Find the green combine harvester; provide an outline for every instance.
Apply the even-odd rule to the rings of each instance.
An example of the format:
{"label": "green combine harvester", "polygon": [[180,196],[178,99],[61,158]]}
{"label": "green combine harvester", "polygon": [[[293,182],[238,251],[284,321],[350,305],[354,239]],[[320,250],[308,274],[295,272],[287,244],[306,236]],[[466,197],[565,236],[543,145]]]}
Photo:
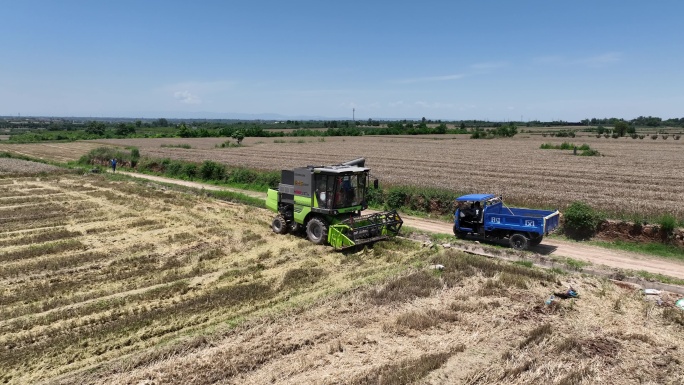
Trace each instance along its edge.
{"label": "green combine harvester", "polygon": [[[369,183],[369,168],[364,167],[365,159],[359,158],[342,164],[330,166],[310,166],[288,170],[282,170],[280,183],[277,189],[269,189],[266,202],[268,208],[278,213],[272,223],[272,228],[275,233],[282,234],[289,232],[298,232],[305,229],[308,240],[319,245],[327,243],[337,249],[342,249],[378,241],[397,235],[403,223],[396,211],[392,211],[361,215],[361,211],[367,208],[367,195]],[[377,189],[377,179],[372,183]]]}

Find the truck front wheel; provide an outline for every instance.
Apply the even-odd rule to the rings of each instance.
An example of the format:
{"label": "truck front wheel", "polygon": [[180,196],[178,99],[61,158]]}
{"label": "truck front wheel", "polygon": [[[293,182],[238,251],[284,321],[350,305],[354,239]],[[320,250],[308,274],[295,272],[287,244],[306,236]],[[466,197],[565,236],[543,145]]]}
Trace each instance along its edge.
{"label": "truck front wheel", "polygon": [[307,222],[306,230],[307,236],[310,241],[315,244],[320,245],[324,244],[327,240],[327,227],[323,220],[319,218],[313,218]]}
{"label": "truck front wheel", "polygon": [[517,233],[512,235],[511,235],[509,239],[510,246],[514,249],[519,250],[526,250],[528,246],[529,242],[529,239],[522,234]]}
{"label": "truck front wheel", "polygon": [[462,239],[466,238],[467,234],[467,232],[463,231],[462,232],[459,228],[455,223],[453,227],[453,232],[456,237],[460,239]]}

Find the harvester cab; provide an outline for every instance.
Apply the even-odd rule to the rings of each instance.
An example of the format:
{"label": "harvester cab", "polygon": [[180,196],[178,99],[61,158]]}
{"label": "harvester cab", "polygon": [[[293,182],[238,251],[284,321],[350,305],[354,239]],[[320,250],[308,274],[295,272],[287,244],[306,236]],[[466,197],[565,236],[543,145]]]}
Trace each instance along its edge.
{"label": "harvester cab", "polygon": [[[280,235],[305,229],[307,237],[314,244],[329,244],[337,249],[341,249],[373,242],[397,235],[403,223],[396,211],[383,212],[365,215],[360,213],[367,208],[367,195],[370,182],[369,169],[365,167],[365,158],[359,158],[342,164],[329,166],[310,166],[281,171],[281,181],[277,189],[269,189],[266,204],[268,208],[278,213],[272,223],[272,230]],[[377,179],[373,183],[377,189]]]}

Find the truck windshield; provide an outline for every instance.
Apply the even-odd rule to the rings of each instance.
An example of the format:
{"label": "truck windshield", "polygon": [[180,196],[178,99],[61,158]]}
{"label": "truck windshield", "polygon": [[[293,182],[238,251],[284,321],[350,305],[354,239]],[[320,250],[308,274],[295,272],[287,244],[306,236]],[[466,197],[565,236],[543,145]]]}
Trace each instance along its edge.
{"label": "truck windshield", "polygon": [[335,187],[336,188],[334,208],[343,208],[361,205],[364,200],[364,196],[366,187],[366,180],[367,178],[365,174],[356,174],[352,175],[337,176],[336,180]]}

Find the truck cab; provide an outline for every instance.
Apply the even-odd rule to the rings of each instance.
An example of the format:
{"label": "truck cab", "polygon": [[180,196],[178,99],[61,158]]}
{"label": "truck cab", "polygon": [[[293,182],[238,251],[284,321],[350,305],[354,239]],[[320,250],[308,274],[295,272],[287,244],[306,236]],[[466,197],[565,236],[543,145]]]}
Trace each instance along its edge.
{"label": "truck cab", "polygon": [[550,211],[521,208],[510,208],[504,204],[502,197],[491,194],[468,194],[455,199],[458,207],[455,212],[453,232],[458,238],[464,238],[470,235],[485,239],[507,239],[511,247],[521,250],[525,250],[529,247],[538,245],[542,240],[544,235],[547,235],[558,227],[559,221],[559,210]]}

